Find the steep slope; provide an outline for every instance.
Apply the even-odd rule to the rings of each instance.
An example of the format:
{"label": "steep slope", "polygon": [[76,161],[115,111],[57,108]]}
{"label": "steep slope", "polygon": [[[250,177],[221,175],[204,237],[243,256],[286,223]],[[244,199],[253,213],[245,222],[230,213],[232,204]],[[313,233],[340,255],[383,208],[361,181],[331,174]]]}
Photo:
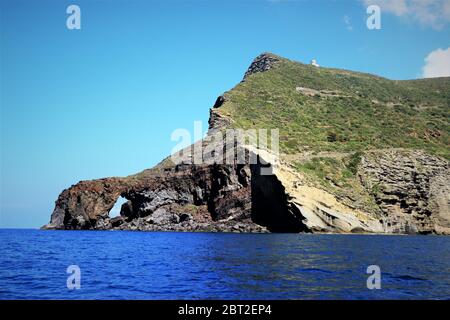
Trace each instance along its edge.
{"label": "steep slope", "polygon": [[[396,81],[362,73],[304,65],[266,52],[252,62],[241,83],[218,98],[210,112],[210,128],[208,136],[200,144],[205,147],[214,145],[210,138],[216,133],[230,128],[249,129],[280,129],[280,159],[273,164],[274,175],[260,175],[261,163],[225,164],[205,163],[194,165],[189,157],[175,166],[169,157],[154,168],[126,178],[111,178],[81,182],[62,192],[57,201],[50,223],[43,228],[52,229],[120,229],[143,230],[280,232],[365,232],[450,234],[450,172],[448,160],[450,156],[450,78]],[[129,200],[122,208],[120,217],[110,219],[108,214],[119,195]],[[271,152],[261,153],[247,146],[243,147],[263,159]]]}
{"label": "steep slope", "polygon": [[[450,142],[449,128],[450,108],[450,78],[440,78],[404,81],[394,81],[368,74],[335,69],[320,68],[291,61],[271,54],[261,55],[257,60],[263,60],[266,55],[273,58],[260,68],[250,67],[253,73],[247,73],[244,81],[222,96],[224,100],[219,109],[215,109],[220,116],[230,118],[232,126],[245,129],[254,127],[279,128],[282,151],[288,154],[294,154],[308,150],[315,152],[331,151],[336,152],[354,152],[359,150],[388,148],[392,147],[401,148],[422,149],[432,154],[442,156],[448,160],[450,156],[449,146]],[[266,71],[268,62],[273,66]],[[263,69],[266,72],[255,72]]]}

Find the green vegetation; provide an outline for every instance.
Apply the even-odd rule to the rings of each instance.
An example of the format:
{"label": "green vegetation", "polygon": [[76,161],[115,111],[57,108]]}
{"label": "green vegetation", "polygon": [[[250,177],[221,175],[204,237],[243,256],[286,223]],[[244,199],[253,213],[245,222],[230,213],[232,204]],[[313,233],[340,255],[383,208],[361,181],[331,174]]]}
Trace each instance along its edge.
{"label": "green vegetation", "polygon": [[379,210],[375,203],[373,195],[379,192],[379,185],[374,186],[370,193],[362,186],[357,175],[358,166],[365,150],[389,148],[422,149],[429,153],[450,159],[450,78],[442,78],[400,81],[391,80],[368,74],[306,65],[278,57],[281,61],[265,72],[252,74],[234,88],[225,94],[225,103],[217,110],[221,115],[230,118],[232,127],[245,129],[256,128],[278,128],[280,133],[280,149],[290,160],[290,164],[305,176],[311,184],[324,189],[336,195],[342,202],[372,212]]}
{"label": "green vegetation", "polygon": [[[372,75],[350,71],[310,66],[280,58],[281,62],[277,63],[270,71],[250,75],[247,79],[225,94],[226,102],[218,109],[219,113],[233,119],[233,126],[237,128],[280,128],[280,150],[287,154],[294,154],[305,151],[321,152],[326,151],[352,153],[370,149],[376,149],[392,147],[400,148],[423,149],[430,153],[450,159],[450,78],[445,78],[399,81],[390,80]],[[314,94],[305,94],[295,89],[299,87],[313,89]]]}

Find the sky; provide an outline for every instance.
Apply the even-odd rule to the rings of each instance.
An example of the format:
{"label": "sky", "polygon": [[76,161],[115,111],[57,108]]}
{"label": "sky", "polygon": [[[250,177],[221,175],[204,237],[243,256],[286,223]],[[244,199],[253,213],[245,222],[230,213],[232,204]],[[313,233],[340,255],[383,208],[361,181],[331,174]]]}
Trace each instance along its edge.
{"label": "sky", "polygon": [[[171,133],[178,128],[186,128],[192,132],[194,121],[202,121],[206,131],[209,109],[219,95],[236,85],[253,59],[262,52],[272,52],[290,59],[307,63],[313,58],[322,66],[367,72],[393,79],[407,79],[450,75],[450,0],[336,1],[291,1],[275,0],[203,1],[71,0],[36,1],[0,0],[0,99],[1,103],[0,154],[0,228],[37,228],[48,222],[58,195],[62,190],[81,180],[132,174],[153,166],[169,154],[177,142],[171,140]],[[366,10],[372,3],[380,6],[381,29],[368,29],[366,21],[370,15]],[[66,8],[73,3],[80,8],[80,29],[68,29]]]}

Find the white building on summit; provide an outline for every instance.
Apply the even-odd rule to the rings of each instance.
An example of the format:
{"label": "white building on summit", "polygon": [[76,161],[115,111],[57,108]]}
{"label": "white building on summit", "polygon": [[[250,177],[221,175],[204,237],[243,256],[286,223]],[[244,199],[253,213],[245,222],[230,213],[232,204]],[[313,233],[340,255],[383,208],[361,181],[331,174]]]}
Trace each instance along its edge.
{"label": "white building on summit", "polygon": [[316,67],[319,67],[319,65],[316,61],[315,59],[312,59],[310,63],[312,65]]}

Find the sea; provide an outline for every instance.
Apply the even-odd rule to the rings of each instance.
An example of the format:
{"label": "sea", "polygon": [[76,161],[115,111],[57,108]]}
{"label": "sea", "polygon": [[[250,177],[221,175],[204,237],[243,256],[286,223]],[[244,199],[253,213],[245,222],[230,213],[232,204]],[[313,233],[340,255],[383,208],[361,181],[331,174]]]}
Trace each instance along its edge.
{"label": "sea", "polygon": [[117,231],[50,231],[27,229],[0,229],[0,299],[236,299],[450,299],[450,236],[354,235],[194,233]]}

